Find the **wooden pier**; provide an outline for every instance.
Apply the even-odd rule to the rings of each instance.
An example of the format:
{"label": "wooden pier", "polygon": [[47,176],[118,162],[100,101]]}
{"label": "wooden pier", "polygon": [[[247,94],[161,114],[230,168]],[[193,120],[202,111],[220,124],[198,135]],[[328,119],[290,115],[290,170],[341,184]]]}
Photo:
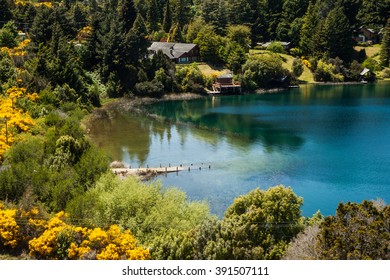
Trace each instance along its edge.
{"label": "wooden pier", "polygon": [[148,167],[130,168],[111,168],[113,173],[122,177],[130,176],[134,176],[143,179],[148,179],[155,176],[163,174],[172,173],[177,173],[180,171],[189,171],[196,170],[209,169],[212,167],[209,165],[202,165],[204,164],[194,166],[192,164],[188,166],[179,165],[181,166],[177,166],[157,167],[152,167],[146,166]]}

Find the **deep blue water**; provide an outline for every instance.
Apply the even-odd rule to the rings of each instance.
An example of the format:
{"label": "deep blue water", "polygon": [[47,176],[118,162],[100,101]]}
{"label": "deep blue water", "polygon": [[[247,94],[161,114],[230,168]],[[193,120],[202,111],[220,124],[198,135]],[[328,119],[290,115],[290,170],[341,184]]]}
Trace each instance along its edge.
{"label": "deep blue water", "polygon": [[212,212],[221,216],[234,198],[258,187],[263,189],[280,184],[291,187],[295,193],[304,198],[303,215],[309,216],[319,210],[326,215],[334,214],[338,203],[350,201],[358,202],[380,198],[390,203],[390,83],[385,82],[369,85],[347,85],[327,86],[309,85],[272,94],[216,97],[187,101],[170,101],[154,104],[147,109],[168,120],[164,122],[120,114],[100,128],[94,137],[98,144],[109,152],[114,159],[123,160],[129,164],[155,166],[173,164],[193,165],[193,170],[158,177],[165,186],[176,186],[185,191],[191,200],[208,200]]}

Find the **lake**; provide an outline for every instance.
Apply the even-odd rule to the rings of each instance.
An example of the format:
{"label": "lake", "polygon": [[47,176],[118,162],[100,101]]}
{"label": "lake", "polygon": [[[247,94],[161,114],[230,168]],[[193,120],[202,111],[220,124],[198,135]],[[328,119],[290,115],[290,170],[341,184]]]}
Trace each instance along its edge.
{"label": "lake", "polygon": [[207,200],[212,213],[222,216],[224,212],[237,196],[244,194],[257,187],[264,189],[281,184],[291,187],[295,193],[304,198],[303,215],[310,216],[319,210],[325,215],[333,215],[339,203],[351,201],[356,202],[380,198],[389,204],[390,200],[390,82],[381,82],[374,84],[340,85],[307,85],[271,94],[210,97],[195,100],[159,102],[148,106],[147,110],[158,117],[154,118],[116,111],[110,113],[111,117],[99,120],[90,125],[90,135],[94,143],[106,151],[112,160],[120,160],[132,166],[175,166],[180,164],[191,167],[190,171],[183,171],[157,177],[166,186],[175,186],[186,192],[190,200]]}

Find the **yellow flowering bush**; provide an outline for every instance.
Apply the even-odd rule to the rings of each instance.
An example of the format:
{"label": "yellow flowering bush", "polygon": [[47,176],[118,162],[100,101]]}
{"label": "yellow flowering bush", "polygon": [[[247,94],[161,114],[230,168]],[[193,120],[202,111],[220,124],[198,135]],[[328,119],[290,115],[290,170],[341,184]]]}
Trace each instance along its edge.
{"label": "yellow flowering bush", "polygon": [[82,232],[85,239],[78,246],[76,243],[72,243],[69,250],[68,257],[71,259],[78,259],[85,258],[89,253],[91,258],[95,258],[99,260],[108,260],[131,259],[145,260],[151,258],[148,250],[136,246],[137,241],[129,231],[122,232],[117,225],[112,225],[106,230],[98,228]]}
{"label": "yellow flowering bush", "polygon": [[3,246],[9,246],[13,248],[17,247],[18,241],[19,231],[19,227],[16,221],[16,216],[17,210],[15,209],[5,209],[4,205],[0,203],[0,247]]}
{"label": "yellow flowering bush", "polygon": [[19,45],[13,48],[3,47],[1,49],[0,48],[1,52],[7,53],[9,56],[14,57],[24,57],[27,53],[26,48],[31,42],[31,40],[30,39],[26,39],[19,43]]}
{"label": "yellow flowering bush", "polygon": [[303,64],[310,69],[312,68],[312,66],[310,62],[307,58],[303,57],[301,59]]}
{"label": "yellow flowering bush", "polygon": [[6,97],[0,97],[0,162],[4,154],[11,146],[15,142],[18,140],[18,134],[22,132],[27,132],[34,124],[34,122],[29,114],[21,109],[17,107],[17,100],[24,97],[29,100],[34,101],[38,99],[38,95],[35,93],[29,94],[25,88],[20,88],[15,86],[6,90]]}
{"label": "yellow flowering bush", "polygon": [[66,223],[67,215],[63,210],[48,220],[43,219],[39,209],[33,206],[30,210],[14,209],[8,209],[0,202],[0,248],[11,249],[19,248],[23,249],[28,247],[30,256],[40,259],[84,259],[115,260],[124,259],[141,260],[150,259],[150,255],[148,250],[137,246],[137,241],[133,235],[127,230],[123,231],[116,225],[112,225],[108,229],[96,228],[89,229],[85,227],[74,226]]}
{"label": "yellow flowering bush", "polygon": [[39,237],[32,239],[29,243],[30,255],[35,256],[40,258],[51,259],[57,259],[57,242],[58,234],[63,231],[72,228],[63,221],[66,216],[63,211],[54,216],[53,218],[49,220],[45,227],[46,230]]}

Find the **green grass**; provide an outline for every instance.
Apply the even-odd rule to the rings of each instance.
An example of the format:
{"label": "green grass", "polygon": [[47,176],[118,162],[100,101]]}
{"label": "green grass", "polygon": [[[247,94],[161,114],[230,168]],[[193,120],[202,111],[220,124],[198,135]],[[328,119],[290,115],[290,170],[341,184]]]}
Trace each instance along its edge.
{"label": "green grass", "polygon": [[[300,81],[304,83],[315,83],[313,75],[309,69],[305,66],[304,65],[304,70],[302,74],[299,78]],[[277,54],[282,58],[283,62],[282,66],[290,71],[292,70],[292,66],[294,58],[293,56],[286,54]],[[250,50],[250,55],[257,54],[264,54],[271,53],[270,51],[264,50]]]}

